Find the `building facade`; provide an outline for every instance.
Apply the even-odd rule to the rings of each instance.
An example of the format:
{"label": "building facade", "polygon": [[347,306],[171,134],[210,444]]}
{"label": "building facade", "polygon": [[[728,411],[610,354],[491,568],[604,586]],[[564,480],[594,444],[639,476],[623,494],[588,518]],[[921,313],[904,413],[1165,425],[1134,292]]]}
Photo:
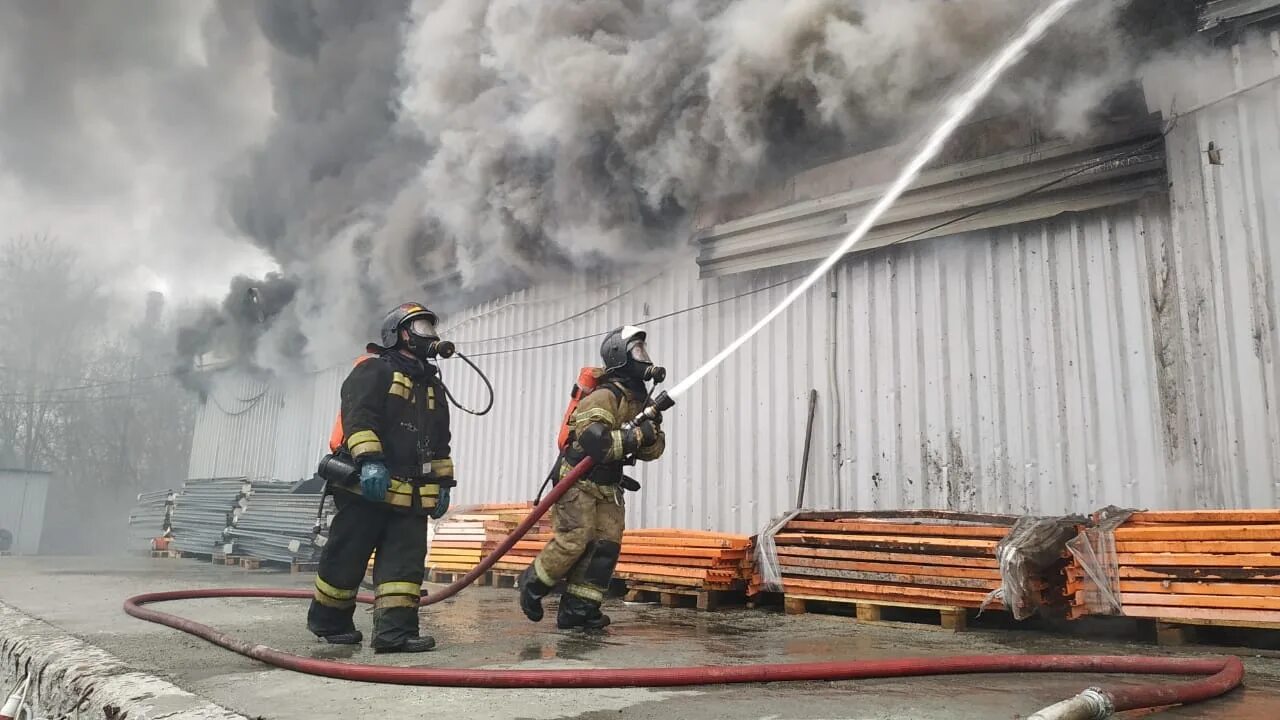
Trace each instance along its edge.
{"label": "building facade", "polygon": [[[862,244],[791,308],[682,398],[667,420],[668,452],[660,462],[636,470],[644,490],[628,498],[629,523],[753,533],[796,502],[802,472],[806,477],[803,505],[820,509],[935,508],[1041,514],[1087,511],[1109,504],[1156,508],[1280,506],[1280,382],[1276,312],[1280,292],[1280,82],[1280,32],[1256,31],[1226,38],[1204,69],[1213,82],[1145,89],[1151,116],[1073,143],[1029,141],[969,159],[964,152],[926,173]],[[532,499],[554,459],[554,435],[579,366],[595,363],[601,333],[626,322],[649,328],[652,352],[678,381],[764,315],[857,221],[893,168],[884,151],[816,167],[758,195],[703,212],[696,235],[696,256],[675,257],[666,267],[599,283],[547,283],[495,300],[446,319],[449,336],[493,378],[498,400],[488,417],[454,416],[459,503]],[[220,372],[198,424],[189,475],[308,478],[323,450],[346,366],[282,381]],[[483,403],[484,387],[459,360],[443,362],[446,383],[468,405]],[[811,390],[817,395],[807,467],[801,470]],[[990,129],[1011,134],[995,117]]]}

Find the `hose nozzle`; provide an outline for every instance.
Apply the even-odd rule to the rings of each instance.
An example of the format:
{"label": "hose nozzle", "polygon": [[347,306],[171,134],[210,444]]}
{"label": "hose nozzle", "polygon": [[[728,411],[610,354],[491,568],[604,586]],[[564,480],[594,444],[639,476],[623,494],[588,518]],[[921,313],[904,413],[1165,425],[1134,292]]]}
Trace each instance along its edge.
{"label": "hose nozzle", "polygon": [[427,353],[429,357],[433,358],[438,357],[444,359],[452,358],[456,351],[456,346],[452,341],[444,340],[438,340],[433,342],[429,345]]}
{"label": "hose nozzle", "polygon": [[644,408],[629,424],[632,426],[636,425],[646,420],[655,420],[658,414],[667,410],[674,406],[675,402],[665,390],[654,397],[651,403]]}

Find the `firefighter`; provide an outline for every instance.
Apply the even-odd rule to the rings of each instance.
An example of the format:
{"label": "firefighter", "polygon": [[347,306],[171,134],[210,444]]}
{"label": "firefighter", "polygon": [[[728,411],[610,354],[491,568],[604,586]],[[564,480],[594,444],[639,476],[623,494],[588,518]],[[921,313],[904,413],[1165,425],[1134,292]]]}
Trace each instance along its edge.
{"label": "firefighter", "polygon": [[372,553],[376,552],[373,575],[375,585],[374,652],[422,652],[434,648],[435,639],[419,634],[418,611],[426,550],[426,518],[439,519],[448,509],[454,478],[448,405],[437,367],[431,361],[449,344],[439,341],[436,315],[419,303],[405,303],[388,313],[381,326],[381,345],[370,344],[341,387],[341,408],[330,439],[330,451],[359,470],[347,482],[329,482],[338,510],[322,553],[308,617],[308,629],[324,641],[336,644],[358,644],[364,639],[353,623],[355,599]]}
{"label": "firefighter", "polygon": [[647,400],[646,381],[666,374],[664,370],[654,365],[647,352],[645,331],[631,325],[610,331],[600,347],[604,366],[594,388],[581,398],[569,418],[569,440],[553,477],[561,479],[583,458],[590,455],[598,464],[560,498],[553,508],[554,537],[520,578],[520,607],[532,622],[543,618],[542,600],[562,578],[568,581],[559,605],[557,623],[560,628],[602,629],[611,621],[600,609],[619,556],[625,521],[623,489],[639,489],[635,481],[623,475],[625,465],[658,459],[666,448],[660,413],[632,427],[623,427],[644,409]]}

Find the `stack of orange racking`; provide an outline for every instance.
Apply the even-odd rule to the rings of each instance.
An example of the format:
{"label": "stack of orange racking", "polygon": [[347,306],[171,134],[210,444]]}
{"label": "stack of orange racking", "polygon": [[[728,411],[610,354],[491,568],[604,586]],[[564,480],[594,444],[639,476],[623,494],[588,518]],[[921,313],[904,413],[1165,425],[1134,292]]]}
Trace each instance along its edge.
{"label": "stack of orange racking", "polygon": [[[1125,616],[1198,624],[1220,624],[1226,626],[1266,626],[1280,623],[1280,509],[1262,510],[1214,510],[1136,512],[1115,531],[1119,598]],[[1068,589],[1072,594],[1074,617],[1089,614],[1085,602],[1085,571],[1074,561],[1068,568]]]}
{"label": "stack of orange racking", "polygon": [[[457,574],[470,571],[486,556],[494,551],[502,540],[506,538],[528,514],[532,507],[532,502],[519,503],[489,504],[459,509],[436,524],[426,563],[428,570],[439,573]],[[544,517],[529,533],[534,536],[549,533],[549,521]]]}
{"label": "stack of orange racking", "polygon": [[[901,511],[897,512],[812,512],[798,514],[775,534],[774,540],[788,611],[804,612],[806,600],[845,603],[868,607],[867,617],[879,614],[871,608],[887,606],[955,610],[980,607],[989,594],[1001,586],[1000,568],[995,553],[997,545],[1017,519],[1010,516],[969,514],[946,511]],[[752,591],[759,591],[763,580],[758,569],[752,581]],[[988,607],[1000,609],[998,601]]]}

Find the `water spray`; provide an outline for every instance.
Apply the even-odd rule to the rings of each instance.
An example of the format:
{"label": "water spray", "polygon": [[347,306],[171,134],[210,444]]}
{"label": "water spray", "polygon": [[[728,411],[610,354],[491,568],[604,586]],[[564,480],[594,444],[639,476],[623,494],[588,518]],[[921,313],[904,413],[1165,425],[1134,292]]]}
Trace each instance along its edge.
{"label": "water spray", "polygon": [[859,242],[916,179],[924,167],[935,158],[954,131],[992,89],[1001,76],[1022,57],[1026,51],[1079,0],[1055,0],[1049,6],[1031,18],[1014,39],[983,67],[969,87],[949,101],[943,121],[934,128],[919,151],[908,163],[878,201],[867,212],[859,223],[839,245],[774,308],[749,329],[669,391],[672,400],[677,399],[783,312],[833,267]]}
{"label": "water spray", "polygon": [[[392,684],[475,687],[597,687],[678,686],[721,683],[834,680],[982,673],[1037,672],[1153,673],[1203,676],[1199,679],[1169,684],[1090,689],[1070,700],[1049,707],[1033,717],[1049,720],[1100,720],[1112,712],[1201,701],[1229,692],[1242,682],[1243,666],[1238,658],[1183,658],[1007,655],[1003,656],[939,657],[882,661],[857,661],[666,668],[504,670],[374,666],[301,657],[237,638],[200,623],[143,606],[151,603],[199,598],[262,597],[308,599],[310,591],[248,588],[154,592],[126,599],[124,611],[133,616],[188,632],[237,653],[282,668],[331,678]],[[850,251],[936,156],[945,142],[1008,68],[1079,0],[1055,0],[1026,23],[1010,43],[982,68],[971,85],[949,102],[942,122],[930,133],[921,148],[855,228],[801,283],[753,326],[669,391],[658,394],[634,422],[654,418],[783,312]],[[420,600],[427,606],[451,597],[488,571],[594,464],[590,456],[574,467],[489,556],[455,583]],[[372,597],[361,595],[359,602],[372,602]]]}

